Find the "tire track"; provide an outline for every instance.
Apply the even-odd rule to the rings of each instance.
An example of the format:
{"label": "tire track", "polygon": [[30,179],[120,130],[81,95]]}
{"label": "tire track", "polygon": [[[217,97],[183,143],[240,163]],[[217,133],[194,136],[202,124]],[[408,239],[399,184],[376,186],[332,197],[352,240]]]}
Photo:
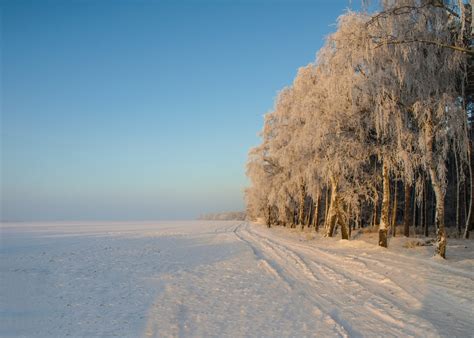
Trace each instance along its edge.
{"label": "tire track", "polygon": [[[388,284],[404,296],[405,300],[413,300],[412,296],[383,275],[375,273],[367,269],[363,272],[369,276],[365,277],[361,272],[363,282],[352,274],[345,272],[338,271],[332,267],[340,263],[328,254],[324,255],[327,261],[324,262],[319,258],[309,263],[302,255],[291,248],[254,232],[247,225],[243,230],[264,250],[272,252],[279,257],[286,269],[299,282],[299,288],[304,290],[313,299],[316,304],[322,305],[326,309],[334,308],[330,313],[331,317],[352,336],[360,334],[350,325],[351,321],[363,326],[361,332],[378,335],[381,331],[371,331],[375,328],[380,327],[380,320],[386,322],[385,333],[397,336],[410,334],[414,335],[425,334],[436,336],[437,334],[431,324],[416,316],[411,315],[407,316],[405,310],[396,305],[393,301],[373,292],[366,284],[376,284],[381,282]],[[357,319],[363,312],[369,310],[377,316],[368,323],[357,323]],[[341,301],[341,295],[348,295],[348,300]],[[287,265],[295,262],[293,269]],[[298,247],[297,243],[290,243],[294,247]],[[315,248],[303,247],[307,250]]]}
{"label": "tire track", "polygon": [[[299,248],[304,250],[306,254],[310,253],[312,257],[316,259],[318,264],[315,267],[324,267],[326,272],[333,271],[336,275],[340,276],[349,283],[353,282],[367,289],[366,284],[368,283],[375,288],[383,284],[387,293],[383,295],[378,295],[379,297],[386,298],[385,296],[389,296],[391,302],[403,307],[412,308],[418,308],[422,305],[420,301],[409,292],[397,284],[386,275],[375,271],[368,268],[366,264],[353,256],[345,256],[343,260],[336,255],[312,246],[304,245],[297,243],[289,243],[294,248]],[[252,231],[257,236],[269,240],[262,236]],[[341,269],[334,268],[343,266]],[[289,250],[295,250],[288,247]],[[322,259],[324,256],[325,260]]]}
{"label": "tire track", "polygon": [[266,258],[264,254],[260,251],[249,241],[242,236],[238,231],[247,223],[243,223],[236,226],[232,231],[238,239],[246,244],[252,250],[253,254],[261,267],[266,271],[277,278],[282,281],[285,286],[288,290],[293,290],[293,284],[291,280],[287,279],[283,271],[280,266],[270,259]]}
{"label": "tire track", "polygon": [[[266,260],[278,273],[281,279],[285,280],[291,287],[293,293],[303,293],[307,298],[311,299],[315,308],[314,313],[320,318],[321,322],[330,327],[334,333],[341,337],[346,337],[358,335],[351,327],[347,328],[348,324],[337,318],[334,314],[336,310],[329,302],[323,302],[326,304],[321,304],[322,302],[314,298],[310,285],[305,282],[308,278],[308,273],[314,278],[310,278],[312,283],[318,281],[309,268],[299,255],[295,253],[289,254],[289,251],[284,251],[261,240],[252,235],[248,229],[248,222],[236,228],[234,232],[238,238],[247,244],[252,250],[257,258],[266,256]],[[333,309],[329,313],[325,309]],[[292,268],[294,262],[296,268]],[[303,271],[304,277],[300,276]]]}

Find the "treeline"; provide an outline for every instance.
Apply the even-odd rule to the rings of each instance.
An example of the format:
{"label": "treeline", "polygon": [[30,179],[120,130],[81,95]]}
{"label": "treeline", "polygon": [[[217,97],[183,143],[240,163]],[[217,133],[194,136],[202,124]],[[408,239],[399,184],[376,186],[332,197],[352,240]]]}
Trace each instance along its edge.
{"label": "treeline", "polygon": [[456,227],[458,235],[468,237],[473,227],[472,140],[473,82],[472,13],[470,5],[461,1],[415,0],[382,0],[378,13],[349,12],[339,17],[336,32],[329,36],[314,62],[299,69],[293,84],[279,92],[273,111],[265,115],[261,144],[250,151],[247,170],[252,185],[246,190],[247,215],[252,219],[264,218],[268,226],[274,225],[312,227],[331,238],[339,227],[343,239],[350,239],[352,229],[369,226],[378,228],[380,246],[387,247],[387,236],[396,236],[396,224],[403,224],[403,235],[409,236],[411,227],[416,227],[427,236],[430,228],[436,231],[436,254],[445,258],[447,237],[445,225]]}
{"label": "treeline", "polygon": [[228,211],[230,212],[211,213],[203,214],[198,217],[199,220],[221,220],[219,221],[226,220],[242,220],[242,221],[246,219],[246,213],[242,211]]}

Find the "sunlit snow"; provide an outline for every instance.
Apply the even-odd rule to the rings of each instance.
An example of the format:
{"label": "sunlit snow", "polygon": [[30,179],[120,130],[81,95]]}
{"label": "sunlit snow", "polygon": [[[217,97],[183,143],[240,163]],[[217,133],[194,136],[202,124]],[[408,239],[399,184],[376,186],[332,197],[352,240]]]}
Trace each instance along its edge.
{"label": "sunlit snow", "polygon": [[472,241],[449,241],[450,257],[445,261],[431,257],[432,250],[422,247],[409,249],[402,246],[407,239],[393,238],[390,250],[376,247],[376,234],[366,234],[350,242],[337,239],[318,240],[314,230],[305,232],[274,228],[243,222],[221,221],[198,221],[194,222],[65,223],[3,224],[1,234],[0,287],[0,336],[179,336],[303,336],[469,336],[474,332],[473,283],[474,278]]}

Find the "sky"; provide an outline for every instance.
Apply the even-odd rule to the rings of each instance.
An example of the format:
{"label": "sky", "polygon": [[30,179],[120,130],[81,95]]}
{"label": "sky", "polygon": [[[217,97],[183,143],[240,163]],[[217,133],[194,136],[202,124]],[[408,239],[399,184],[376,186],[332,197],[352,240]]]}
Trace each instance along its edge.
{"label": "sky", "polygon": [[249,149],[259,143],[258,134],[263,124],[263,115],[271,110],[278,91],[291,84],[298,68],[313,61],[326,36],[335,29],[335,21],[352,3],[348,0],[163,1],[79,0],[46,1],[0,0],[1,52],[1,220],[7,221],[126,220],[192,219],[203,213],[244,209],[243,191],[248,182],[244,171]]}

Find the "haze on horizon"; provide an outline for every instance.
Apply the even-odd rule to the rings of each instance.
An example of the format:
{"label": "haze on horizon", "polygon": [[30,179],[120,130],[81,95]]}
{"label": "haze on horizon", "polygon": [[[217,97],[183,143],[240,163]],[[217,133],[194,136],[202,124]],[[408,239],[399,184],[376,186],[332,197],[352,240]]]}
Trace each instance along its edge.
{"label": "haze on horizon", "polygon": [[1,3],[1,87],[1,217],[2,221],[53,220],[120,220],[191,219],[203,213],[244,209],[243,192],[246,185],[245,166],[248,148],[257,144],[263,114],[271,109],[278,90],[291,83],[299,67],[311,62],[327,35],[334,29],[335,18],[351,5],[348,0],[294,1],[124,1],[116,2],[92,1],[7,1]]}

